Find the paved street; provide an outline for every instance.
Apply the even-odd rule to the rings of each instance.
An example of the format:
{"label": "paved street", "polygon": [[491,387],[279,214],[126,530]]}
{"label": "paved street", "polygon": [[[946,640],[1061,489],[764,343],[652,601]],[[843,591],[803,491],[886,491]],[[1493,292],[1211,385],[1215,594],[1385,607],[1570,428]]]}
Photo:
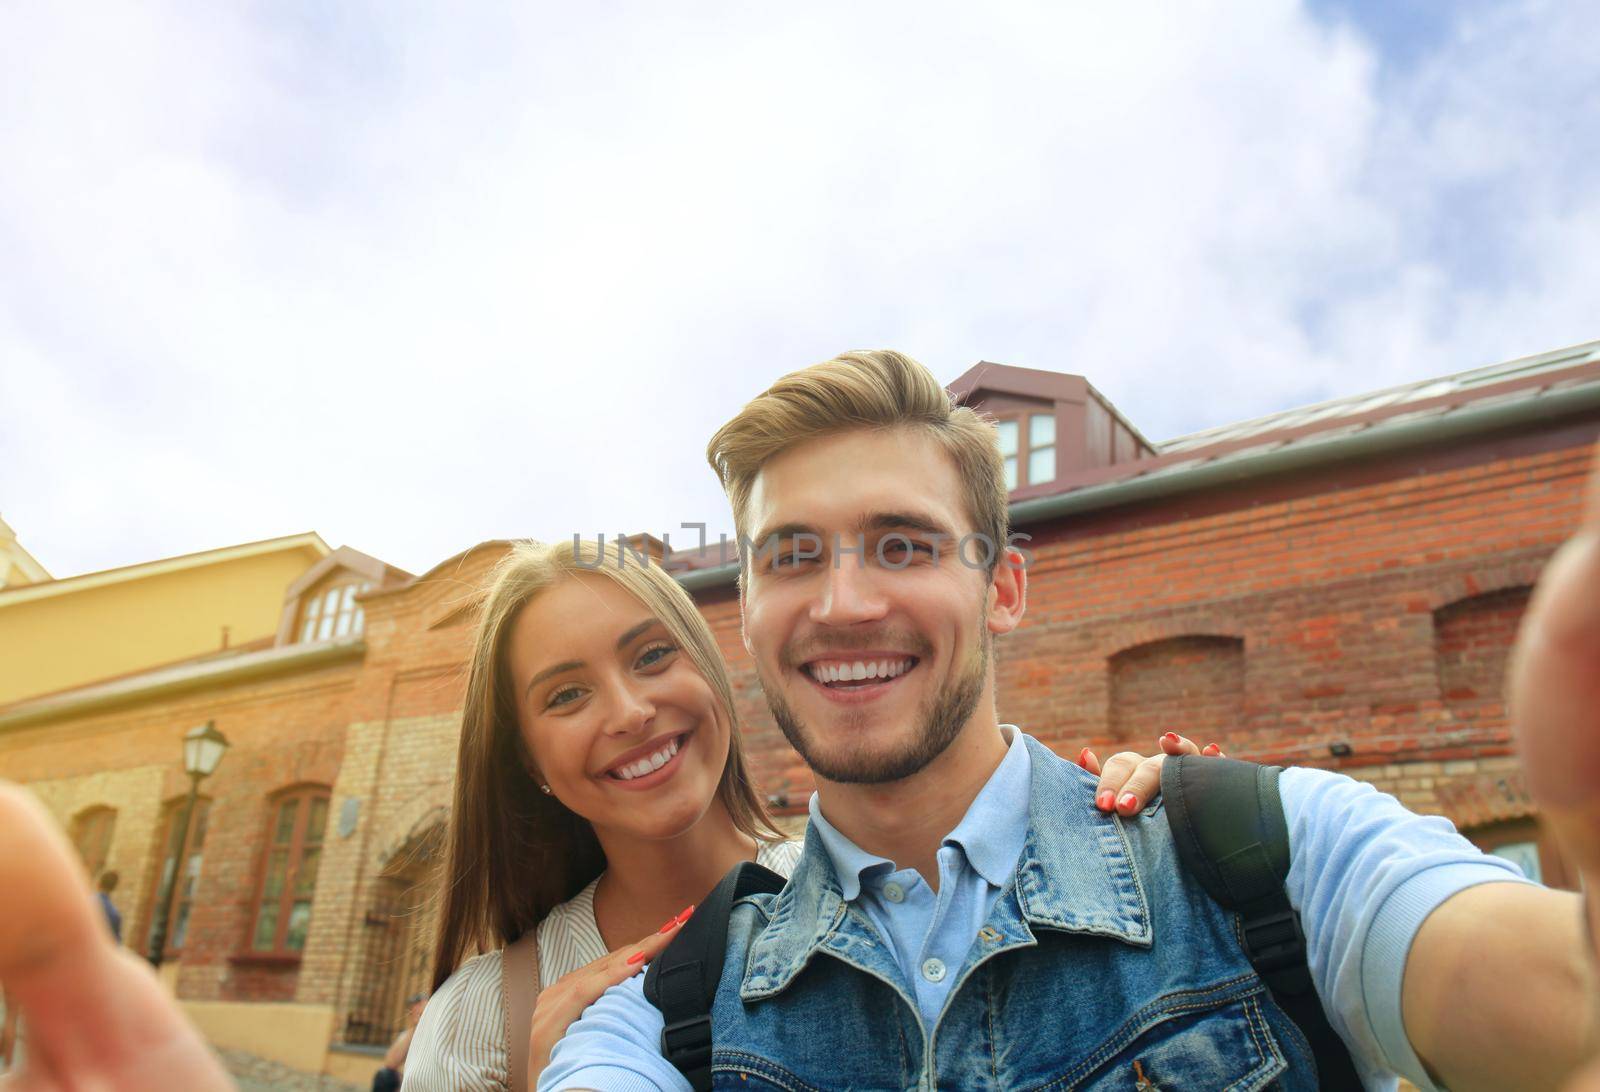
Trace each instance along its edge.
{"label": "paved street", "polygon": [[350,1084],[329,1077],[308,1075],[275,1062],[262,1059],[241,1051],[223,1049],[218,1052],[228,1069],[238,1081],[240,1092],[367,1092],[367,1087]]}

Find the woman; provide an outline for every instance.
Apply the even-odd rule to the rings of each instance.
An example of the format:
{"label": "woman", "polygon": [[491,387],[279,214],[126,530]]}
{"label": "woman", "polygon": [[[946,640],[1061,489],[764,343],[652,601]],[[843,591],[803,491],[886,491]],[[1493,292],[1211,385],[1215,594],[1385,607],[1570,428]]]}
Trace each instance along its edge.
{"label": "woman", "polygon": [[[592,543],[550,545],[516,543],[495,570],[485,597],[469,669],[431,1000],[413,1037],[403,1087],[408,1092],[505,1089],[510,1083],[508,1037],[529,1036],[528,1072],[537,1075],[563,1032],[604,990],[636,973],[667,944],[697,902],[734,864],[752,859],[787,876],[801,849],[775,829],[748,777],[728,674],[708,625],[686,592],[657,565],[624,564]],[[540,992],[529,1029],[507,1028],[508,987],[498,947],[516,940],[536,928]],[[1107,763],[1097,799],[1115,791],[1117,811],[1132,815],[1159,782],[1159,758],[1144,761],[1128,752]],[[1163,750],[1195,752],[1194,744],[1170,735]],[[1098,772],[1094,757],[1085,749],[1079,763]]]}

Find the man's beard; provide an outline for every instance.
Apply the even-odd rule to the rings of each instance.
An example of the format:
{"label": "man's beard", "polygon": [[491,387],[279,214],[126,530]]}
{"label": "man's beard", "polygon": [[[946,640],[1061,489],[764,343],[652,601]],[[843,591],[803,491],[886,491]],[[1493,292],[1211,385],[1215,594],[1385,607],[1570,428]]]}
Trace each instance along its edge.
{"label": "man's beard", "polygon": [[[989,666],[990,643],[988,631],[981,631],[975,664],[938,692],[917,711],[921,729],[912,733],[902,746],[885,753],[873,753],[860,746],[850,747],[848,741],[835,750],[826,749],[804,726],[773,683],[758,669],[758,677],[773,717],[788,741],[817,776],[838,783],[879,784],[902,780],[922,770],[950,746],[976,710]],[[839,734],[859,743],[859,732],[872,714],[858,712],[842,714],[838,726]]]}

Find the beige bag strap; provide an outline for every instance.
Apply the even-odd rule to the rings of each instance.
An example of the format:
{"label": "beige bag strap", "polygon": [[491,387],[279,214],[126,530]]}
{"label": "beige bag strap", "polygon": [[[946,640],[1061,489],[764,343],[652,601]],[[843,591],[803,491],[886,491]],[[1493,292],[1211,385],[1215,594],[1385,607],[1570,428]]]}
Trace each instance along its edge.
{"label": "beige bag strap", "polygon": [[531,1023],[540,983],[539,956],[537,941],[537,928],[530,928],[517,940],[502,950],[502,975],[504,1008],[506,1015],[506,1041],[510,1092],[529,1092],[528,1073]]}

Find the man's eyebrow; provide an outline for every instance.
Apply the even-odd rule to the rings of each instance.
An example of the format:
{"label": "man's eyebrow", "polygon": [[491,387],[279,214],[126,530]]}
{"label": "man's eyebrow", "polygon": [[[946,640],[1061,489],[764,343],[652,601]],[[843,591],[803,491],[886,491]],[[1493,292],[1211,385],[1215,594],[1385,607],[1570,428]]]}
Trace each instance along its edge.
{"label": "man's eyebrow", "polygon": [[755,537],[752,543],[759,551],[761,545],[774,538],[781,539],[787,539],[796,537],[800,535],[809,535],[820,539],[820,535],[812,525],[796,522],[789,522],[766,529]]}
{"label": "man's eyebrow", "polygon": [[[545,680],[559,674],[584,667],[584,661],[566,661],[551,666],[538,673],[529,681],[524,693],[525,699],[536,685]],[[619,637],[615,647],[620,651],[642,634],[660,623],[659,619],[650,617],[630,628]]]}
{"label": "man's eyebrow", "polygon": [[942,522],[929,515],[910,512],[880,512],[871,514],[858,523],[859,530],[866,532],[908,530],[926,534],[939,534],[948,536],[952,534]]}

